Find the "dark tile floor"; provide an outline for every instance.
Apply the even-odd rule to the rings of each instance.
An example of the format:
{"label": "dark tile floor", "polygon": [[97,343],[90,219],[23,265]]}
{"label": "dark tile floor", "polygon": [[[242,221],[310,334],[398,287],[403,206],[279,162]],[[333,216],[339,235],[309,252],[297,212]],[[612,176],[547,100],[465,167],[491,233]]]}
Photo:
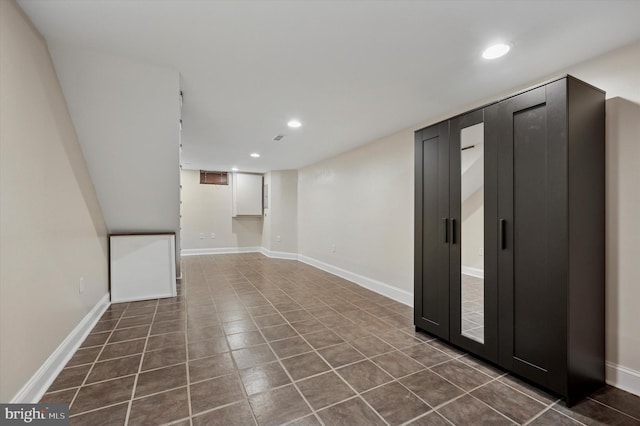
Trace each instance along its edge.
{"label": "dark tile floor", "polygon": [[594,425],[601,424],[640,425],[640,398],[608,386],[569,410],[555,398],[425,334],[413,332],[412,309],[342,279],[295,261],[274,260],[255,254],[186,257],[183,262],[184,279],[176,298],[112,305],[46,393],[41,401],[69,403],[72,425],[148,425],[169,423],[179,425],[403,425],[474,425],[483,424]]}

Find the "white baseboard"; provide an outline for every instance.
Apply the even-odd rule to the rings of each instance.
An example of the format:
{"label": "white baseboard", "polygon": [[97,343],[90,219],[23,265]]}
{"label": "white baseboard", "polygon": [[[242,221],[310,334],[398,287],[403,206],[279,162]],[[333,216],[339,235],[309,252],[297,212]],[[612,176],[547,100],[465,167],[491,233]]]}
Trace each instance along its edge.
{"label": "white baseboard", "polygon": [[181,249],[181,256],[207,255],[212,254],[221,254],[244,253],[250,253],[261,252],[261,247],[228,247],[226,248],[213,248],[191,249]]}
{"label": "white baseboard", "polygon": [[464,274],[479,278],[484,278],[484,270],[482,269],[464,266],[461,266],[461,272]]}
{"label": "white baseboard", "polygon": [[640,396],[640,372],[634,370],[608,361],[606,363],[606,383],[623,390],[634,394]]}
{"label": "white baseboard", "polygon": [[270,258],[283,259],[294,260],[298,260],[298,255],[297,253],[293,253],[276,251],[269,250],[263,247],[261,247],[260,252],[264,255]]}
{"label": "white baseboard", "polygon": [[48,388],[88,335],[103,314],[110,305],[110,296],[108,292],[85,316],[34,374],[29,380],[11,400],[10,403],[37,403]]}
{"label": "white baseboard", "polygon": [[387,284],[343,269],[326,263],[303,255],[298,255],[298,260],[302,262],[338,276],[353,282],[363,287],[392,299],[409,306],[413,306],[414,298],[413,293],[393,287]]}

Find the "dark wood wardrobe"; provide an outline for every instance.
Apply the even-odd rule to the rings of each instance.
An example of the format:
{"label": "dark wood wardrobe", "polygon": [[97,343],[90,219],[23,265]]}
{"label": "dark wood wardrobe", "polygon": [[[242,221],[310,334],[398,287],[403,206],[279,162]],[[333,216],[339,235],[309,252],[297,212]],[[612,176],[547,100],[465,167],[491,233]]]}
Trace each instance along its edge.
{"label": "dark wood wardrobe", "polygon": [[604,176],[605,100],[604,92],[571,76],[566,76],[420,130],[415,135],[415,326],[431,333],[565,398],[570,405],[580,400],[604,383],[604,246],[605,212]]}

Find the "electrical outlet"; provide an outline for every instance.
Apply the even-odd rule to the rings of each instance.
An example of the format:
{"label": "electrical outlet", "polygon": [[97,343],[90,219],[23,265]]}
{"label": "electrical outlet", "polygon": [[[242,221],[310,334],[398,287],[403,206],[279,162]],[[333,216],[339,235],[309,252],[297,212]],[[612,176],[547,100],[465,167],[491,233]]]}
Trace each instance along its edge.
{"label": "electrical outlet", "polygon": [[479,249],[479,253],[478,251],[479,256],[484,256],[484,247],[480,247]]}
{"label": "electrical outlet", "polygon": [[216,238],[216,234],[215,233],[211,233],[210,237],[211,239],[215,239]]}
{"label": "electrical outlet", "polygon": [[336,246],[334,243],[331,247],[331,251],[332,253],[336,253]]}
{"label": "electrical outlet", "polygon": [[204,233],[200,233],[199,236],[200,239],[204,239],[205,238],[205,234]]}
{"label": "electrical outlet", "polygon": [[79,285],[78,288],[79,294],[83,294],[85,289],[84,277],[80,277],[79,281]]}
{"label": "electrical outlet", "polygon": [[276,237],[276,242],[281,242],[281,237],[282,236],[278,235]]}

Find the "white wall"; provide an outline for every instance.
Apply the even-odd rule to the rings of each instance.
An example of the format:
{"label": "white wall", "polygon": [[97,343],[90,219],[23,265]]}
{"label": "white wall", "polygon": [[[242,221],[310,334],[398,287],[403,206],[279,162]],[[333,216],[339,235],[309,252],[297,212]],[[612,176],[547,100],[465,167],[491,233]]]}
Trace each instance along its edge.
{"label": "white wall", "polygon": [[[107,231],[101,211],[45,41],[33,27],[14,1],[1,0],[0,6],[0,183],[0,402],[10,401],[83,318],[108,293]],[[79,278],[84,277],[85,291],[79,294]]]}
{"label": "white wall", "polygon": [[401,132],[333,158],[300,169],[298,175],[298,244],[299,254],[377,281],[398,289],[410,300],[413,289],[413,241],[414,191],[413,128]]}
{"label": "white wall", "polygon": [[[288,170],[284,171],[274,171],[269,173],[269,210],[268,215],[265,219],[265,228],[263,229],[263,247],[276,252],[297,254],[298,250],[298,205],[297,200],[298,172],[295,170]],[[264,245],[266,239],[268,245]]]}
{"label": "white wall", "polygon": [[[200,250],[213,249],[220,250],[227,249],[231,250],[250,247],[254,248],[262,246],[262,233],[263,225],[261,217],[241,216],[232,219],[232,198],[231,185],[221,185],[199,184],[199,170],[182,170],[182,248],[184,254],[195,249]],[[200,233],[204,234],[205,239],[200,239]],[[216,233],[215,238],[211,238],[212,233]]]}
{"label": "white wall", "polygon": [[264,184],[263,190],[267,195],[267,206],[263,205],[263,225],[261,243],[261,247],[267,250],[272,250],[271,227],[272,211],[271,207],[272,203],[272,197],[271,193],[272,191],[271,180],[272,172],[268,172],[264,174],[263,186]]}
{"label": "white wall", "polygon": [[[492,99],[483,99],[422,123],[349,152],[304,168],[299,171],[298,203],[299,207],[298,230],[300,255],[318,260],[331,267],[337,267],[382,283],[401,292],[413,293],[413,200],[414,194],[413,165],[413,131],[481,105]],[[640,133],[638,108],[624,101],[614,99],[607,102],[607,336],[607,361],[631,370],[625,377],[634,383],[632,391],[640,394],[640,338],[638,332],[638,262],[640,250],[640,205],[638,198]],[[640,41],[602,56],[514,88],[513,93],[543,81],[569,73],[607,91],[607,98],[620,97],[640,105]],[[612,376],[621,372],[608,370],[608,380],[620,386],[620,381]],[[332,244],[336,244],[336,253],[331,252]]]}
{"label": "white wall", "polygon": [[139,62],[126,58],[60,44],[51,44],[50,50],[100,203],[110,233],[174,231],[179,241],[179,90],[179,75],[176,70]]}
{"label": "white wall", "polygon": [[640,310],[637,305],[640,300],[640,222],[640,191],[637,187],[640,183],[640,105],[621,98],[607,100],[606,189],[606,252],[607,302],[606,311],[607,361],[635,370],[639,374],[638,383],[640,386]]}

